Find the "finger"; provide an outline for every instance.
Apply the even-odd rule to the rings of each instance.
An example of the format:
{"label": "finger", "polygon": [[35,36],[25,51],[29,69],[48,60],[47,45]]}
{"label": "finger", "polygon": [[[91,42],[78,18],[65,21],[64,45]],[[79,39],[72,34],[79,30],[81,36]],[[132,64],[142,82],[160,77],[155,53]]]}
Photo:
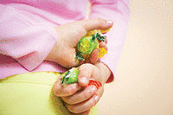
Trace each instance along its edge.
{"label": "finger", "polygon": [[84,112],[79,115],[89,115],[90,110],[88,110]]}
{"label": "finger", "polygon": [[79,67],[79,68],[78,84],[81,86],[87,86],[89,82],[89,80],[93,75],[93,77],[98,75],[100,74],[96,72],[100,71],[96,69],[99,69],[94,66],[94,65],[87,63],[82,65]]}
{"label": "finger", "polygon": [[82,89],[83,88],[76,83],[70,84],[65,86],[65,87],[61,84],[62,78],[63,77],[59,77],[57,81],[55,82],[54,87],[54,93],[56,96],[60,96],[60,97],[73,95],[73,94]]}
{"label": "finger", "polygon": [[89,115],[90,110],[88,110],[84,112],[79,115]]}
{"label": "finger", "polygon": [[81,113],[91,109],[94,105],[95,106],[98,101],[99,101],[100,97],[97,95],[92,96],[89,100],[88,98],[88,100],[78,104],[72,105],[71,105],[67,103],[65,103],[65,105],[70,112],[77,113]]}
{"label": "finger", "polygon": [[91,77],[92,73],[92,68],[91,70],[92,66],[91,64],[84,64],[79,67],[79,71],[78,82],[80,86],[87,86],[89,82],[89,78]]}
{"label": "finger", "polygon": [[88,110],[87,111],[77,114],[73,114],[72,112],[72,115],[89,115],[90,110]]}
{"label": "finger", "polygon": [[106,19],[97,18],[96,19],[84,20],[80,22],[82,27],[87,31],[85,32],[88,32],[95,29],[100,29],[104,30],[109,28],[112,27],[113,23],[112,21],[104,20]]}
{"label": "finger", "polygon": [[108,48],[105,42],[100,42],[99,45],[100,48],[105,48],[103,49],[108,50]]}
{"label": "finger", "polygon": [[68,103],[65,104],[69,111],[73,112],[74,113],[84,113],[82,112],[86,113],[85,112],[90,110],[92,107],[96,105],[96,104],[99,100],[103,94],[104,90],[104,88],[102,87],[100,88],[98,89],[100,90],[97,90],[96,94],[89,99],[81,103],[73,105],[67,104]]}
{"label": "finger", "polygon": [[98,60],[99,53],[99,49],[97,47],[92,53],[89,58],[90,59],[88,59],[91,64],[96,64]]}
{"label": "finger", "polygon": [[[85,20],[77,21],[66,24],[65,24],[58,29],[58,32],[60,32],[60,34],[64,33],[63,37],[66,38],[72,39],[73,42],[69,43],[72,45],[70,46],[76,47],[77,44],[83,36],[85,36],[87,33],[88,32],[92,30],[98,29],[102,29],[104,30],[109,28],[112,27],[113,23],[112,21],[108,21],[104,19],[96,18],[98,19],[93,19]],[[63,32],[62,30],[63,28]],[[69,34],[66,34],[67,33]]]}
{"label": "finger", "polygon": [[104,86],[102,86],[97,90],[96,95],[100,96],[98,97],[101,98],[103,94],[104,90]]}
{"label": "finger", "polygon": [[97,90],[96,86],[92,85],[85,88],[85,89],[79,92],[78,92],[71,96],[66,97],[62,97],[63,101],[64,101],[69,104],[76,104],[84,101],[90,99],[88,98],[92,98],[90,97],[95,94]]}

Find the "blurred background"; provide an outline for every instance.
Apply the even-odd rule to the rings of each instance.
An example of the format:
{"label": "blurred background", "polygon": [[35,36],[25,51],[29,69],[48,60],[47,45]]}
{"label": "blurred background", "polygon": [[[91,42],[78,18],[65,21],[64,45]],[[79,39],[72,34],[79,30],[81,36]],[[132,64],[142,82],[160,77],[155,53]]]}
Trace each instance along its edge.
{"label": "blurred background", "polygon": [[105,91],[99,103],[99,115],[173,115],[173,0],[130,0],[130,9],[131,13],[127,38],[120,59],[118,66],[117,72],[115,76],[115,82],[105,85]]}

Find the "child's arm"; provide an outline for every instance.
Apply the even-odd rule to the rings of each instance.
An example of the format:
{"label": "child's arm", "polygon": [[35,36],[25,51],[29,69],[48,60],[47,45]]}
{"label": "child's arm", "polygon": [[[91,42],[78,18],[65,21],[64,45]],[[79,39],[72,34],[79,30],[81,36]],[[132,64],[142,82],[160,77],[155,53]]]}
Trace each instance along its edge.
{"label": "child's arm", "polygon": [[112,72],[110,79],[109,77],[109,82],[113,80],[113,75],[115,75],[116,69],[117,63],[118,65],[118,60],[122,51],[122,50],[125,40],[127,34],[128,24],[130,13],[128,5],[129,1],[130,0],[90,0],[91,6],[91,12],[89,18],[90,19],[97,18],[101,18],[109,20],[112,20],[114,23],[114,25],[111,30],[107,35],[108,41],[107,45],[108,49],[108,53],[102,59],[101,57],[101,61],[109,67]]}
{"label": "child's arm", "polygon": [[[69,38],[70,35],[71,37],[73,36],[75,40],[75,37],[79,37],[79,36],[77,36],[80,33],[80,35],[84,36],[88,30],[89,31],[90,29],[95,29],[95,25],[97,25],[97,28],[106,28],[110,26],[105,23],[104,23],[105,25],[102,26],[101,24],[107,20],[97,20],[87,21],[87,22],[85,21],[85,22],[79,21],[77,25],[74,24],[72,24],[68,26],[68,24],[66,24],[67,28],[70,28],[68,30],[66,29],[65,31],[61,32],[59,30],[56,29],[59,28],[60,30],[63,30],[63,27],[61,25],[60,27],[57,26],[55,30],[55,27],[53,27],[52,25],[44,23],[44,21],[39,18],[31,18],[33,15],[32,13],[24,13],[21,10],[11,7],[10,5],[7,4],[7,5],[0,4],[0,54],[2,54],[8,56],[14,59],[20,63],[23,67],[25,67],[27,70],[31,71],[37,67],[45,60],[50,60],[50,61],[61,62],[62,60],[62,55],[57,55],[57,50],[55,52],[52,53],[52,48],[55,48],[58,47],[62,45],[62,47],[59,48],[60,51],[66,51],[64,52],[66,56],[65,57],[68,57],[67,60],[74,59],[72,60],[73,62],[70,62],[73,63],[71,66],[74,66],[75,65],[75,63],[73,63],[75,58],[73,58],[73,56],[75,57],[75,48],[74,47],[69,50],[68,49],[70,46],[67,47],[65,45],[62,45],[63,44],[73,45],[72,44],[68,44],[68,42],[65,43],[62,43],[62,40],[60,40],[60,37],[63,39],[65,35],[66,38]],[[90,23],[91,22],[93,25],[88,27],[88,23]],[[80,24],[86,27],[84,28],[80,26],[80,27],[79,26]],[[61,61],[57,61],[57,59],[61,58]],[[69,55],[69,51],[72,53],[72,55]],[[74,34],[73,33],[75,33],[76,36],[74,37]],[[26,7],[31,7],[31,6],[26,6]],[[67,49],[67,50],[62,50],[62,49]],[[70,42],[70,43],[73,43],[73,42]],[[66,62],[66,60],[63,61]],[[65,46],[66,48],[64,48]],[[63,57],[64,59],[66,59]],[[33,10],[34,8],[32,10]]]}
{"label": "child's arm", "polygon": [[[10,57],[16,60],[17,61],[28,70],[31,71],[40,65],[43,61],[47,59],[48,60],[58,62],[62,62],[56,60],[62,57],[62,55],[56,55],[59,54],[55,51],[56,52],[52,53],[52,48],[63,46],[58,49],[67,49],[67,50],[61,50],[59,51],[64,51],[65,57],[68,57],[67,60],[73,59],[72,61],[73,61],[71,66],[75,65],[73,55],[75,58],[75,50],[74,45],[78,45],[77,44],[73,44],[71,43],[75,43],[71,41],[75,41],[77,37],[79,38],[83,37],[86,33],[92,29],[102,28],[105,29],[110,27],[112,25],[106,24],[106,20],[98,19],[86,21],[79,21],[75,23],[71,24],[66,24],[62,26],[57,26],[56,28],[49,24],[44,22],[41,18],[30,18],[34,16],[33,15],[33,14],[26,11],[26,13],[23,13],[22,10],[23,9],[19,10],[18,9],[13,7],[8,4],[4,5],[0,4],[0,38],[1,42],[0,43],[0,54],[2,54]],[[69,42],[65,41],[65,43],[62,43],[62,39],[72,38],[71,37],[75,38]],[[74,54],[70,55],[69,56],[69,51]],[[66,26],[66,28],[63,32],[64,26]],[[32,7],[30,6],[26,6],[27,8]],[[31,10],[34,10],[33,6]],[[71,50],[68,50],[70,46]],[[68,66],[70,65],[66,65],[64,66]],[[49,55],[54,55],[52,56]]]}
{"label": "child's arm", "polygon": [[[54,86],[54,92],[56,96],[62,97],[62,99],[65,103],[65,105],[69,111],[70,111],[73,113],[86,113],[98,102],[102,95],[104,91],[104,85],[110,75],[110,71],[109,70],[105,65],[100,62],[99,62],[94,65],[90,64],[84,64],[78,67],[79,70],[78,83],[74,83],[69,85],[63,86],[62,86],[61,82],[62,78],[60,77],[56,82]],[[100,82],[102,85],[97,91],[97,89],[94,85],[88,86],[87,86],[89,82],[90,79],[93,79]],[[83,88],[86,87],[85,89]]]}
{"label": "child's arm", "polygon": [[[6,55],[11,57],[17,61],[28,70],[32,70],[35,68],[44,61],[46,57],[54,45],[57,39],[57,34],[53,26],[44,22],[41,18],[33,18],[33,14],[29,12],[26,12],[21,9],[19,11],[18,9],[13,7],[9,4],[4,5],[0,3],[0,54]],[[31,8],[31,12],[32,12],[33,9],[36,10],[36,8]],[[16,6],[19,5],[20,7],[20,4],[16,4]],[[28,7],[32,7],[30,6],[25,6]]]}

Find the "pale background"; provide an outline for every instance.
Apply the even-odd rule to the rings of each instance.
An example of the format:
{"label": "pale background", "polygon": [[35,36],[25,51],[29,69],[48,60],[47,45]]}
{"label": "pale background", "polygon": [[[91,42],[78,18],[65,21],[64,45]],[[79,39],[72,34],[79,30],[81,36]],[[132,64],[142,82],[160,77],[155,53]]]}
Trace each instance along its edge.
{"label": "pale background", "polygon": [[99,103],[99,115],[173,115],[173,0],[130,0],[130,9],[131,13],[129,25],[129,29],[127,37],[123,51],[119,61],[117,73],[114,82],[105,86],[105,91],[103,96]]}

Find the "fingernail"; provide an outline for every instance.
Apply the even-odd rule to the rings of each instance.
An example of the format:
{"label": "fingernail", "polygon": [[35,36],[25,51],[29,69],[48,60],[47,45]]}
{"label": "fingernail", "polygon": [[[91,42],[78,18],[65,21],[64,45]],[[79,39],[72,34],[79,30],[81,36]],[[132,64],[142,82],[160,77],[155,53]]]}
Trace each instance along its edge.
{"label": "fingernail", "polygon": [[113,22],[109,20],[108,19],[107,24],[112,25],[113,23]]}
{"label": "fingernail", "polygon": [[94,86],[92,86],[92,90],[91,88],[92,92],[94,92],[98,89]]}
{"label": "fingernail", "polygon": [[80,80],[80,82],[85,83],[87,82],[87,78],[86,77],[82,77]]}
{"label": "fingernail", "polygon": [[96,94],[95,96],[95,100],[96,102],[100,99],[99,98]]}

